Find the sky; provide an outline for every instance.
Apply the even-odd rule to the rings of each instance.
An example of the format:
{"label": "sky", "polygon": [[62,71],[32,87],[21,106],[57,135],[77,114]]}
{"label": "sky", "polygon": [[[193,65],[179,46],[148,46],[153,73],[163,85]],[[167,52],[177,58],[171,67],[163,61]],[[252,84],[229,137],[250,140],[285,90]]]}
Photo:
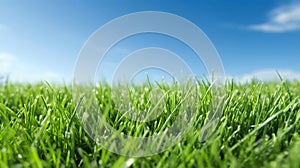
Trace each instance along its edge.
{"label": "sky", "polygon": [[[268,0],[264,1],[256,0],[251,1],[241,0],[223,1],[219,0],[205,1],[184,1],[172,0],[160,1],[156,0],[150,1],[129,0],[125,1],[92,1],[74,0],[60,1],[56,0],[50,1],[44,1],[30,0],[26,1],[8,0],[0,0],[0,76],[7,76],[14,81],[20,81],[31,82],[44,80],[51,81],[61,81],[68,82],[72,81],[75,66],[79,53],[86,42],[95,31],[110,21],[118,17],[135,12],[148,11],[159,11],[171,13],[185,18],[201,28],[216,48],[223,63],[226,76],[242,81],[249,80],[254,77],[261,80],[269,80],[278,79],[276,70],[288,79],[300,79],[300,2],[293,0]],[[158,47],[165,48],[176,53],[189,64],[196,74],[200,76],[205,73],[205,69],[201,61],[195,61],[192,51],[183,44],[172,38],[158,34],[143,34],[130,37],[121,41],[109,51],[101,63],[96,78],[110,80],[114,70],[120,61],[129,54],[139,49],[147,47]],[[157,69],[152,71],[157,74]]]}

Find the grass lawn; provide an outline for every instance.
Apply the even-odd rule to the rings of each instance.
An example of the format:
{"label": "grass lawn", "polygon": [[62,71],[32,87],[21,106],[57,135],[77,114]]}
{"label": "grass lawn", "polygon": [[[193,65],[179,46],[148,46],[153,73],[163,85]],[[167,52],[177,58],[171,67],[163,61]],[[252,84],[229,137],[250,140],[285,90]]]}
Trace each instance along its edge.
{"label": "grass lawn", "polygon": [[[193,109],[198,122],[191,122],[193,129],[189,131],[179,143],[164,152],[152,156],[136,158],[121,156],[108,151],[96,143],[85,131],[81,124],[80,119],[76,114],[76,104],[72,97],[72,86],[65,86],[51,85],[46,82],[35,84],[23,84],[4,82],[0,83],[0,167],[124,167],[248,167],[300,167],[300,82],[281,82],[264,83],[254,82],[247,84],[236,84],[228,81],[225,89],[226,93],[223,106],[223,114],[220,119],[217,126],[205,140],[201,140],[200,131],[209,112],[212,99],[210,85],[206,82],[197,85],[198,89],[190,92],[194,99],[189,99],[189,103],[176,110],[178,103],[182,98],[182,90],[176,86],[165,87],[157,86],[152,88],[146,85],[139,87],[118,89],[119,97],[115,90],[106,85],[99,85],[95,90],[95,96],[109,124],[114,128],[132,136],[147,136],[152,135],[165,129],[173,123],[180,110]],[[119,113],[130,104],[137,109],[143,109],[152,108],[158,99],[150,96],[153,88],[159,88],[164,97],[158,108],[163,112],[157,119],[147,122],[133,122]],[[121,102],[123,102],[123,106],[116,106]],[[128,95],[122,99],[120,95]]]}

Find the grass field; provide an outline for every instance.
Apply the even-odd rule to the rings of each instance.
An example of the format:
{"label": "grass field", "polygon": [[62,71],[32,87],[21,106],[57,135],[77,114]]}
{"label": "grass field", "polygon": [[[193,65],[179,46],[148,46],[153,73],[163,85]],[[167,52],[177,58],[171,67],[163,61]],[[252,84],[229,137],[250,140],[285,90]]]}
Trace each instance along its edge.
{"label": "grass field", "polygon": [[[80,123],[80,118],[77,117],[75,108],[76,104],[72,97],[72,87],[66,86],[51,85],[46,82],[38,84],[21,84],[6,82],[0,83],[0,167],[112,167],[226,167],[300,167],[300,82],[283,82],[262,83],[256,82],[239,85],[228,81],[226,88],[226,95],[223,106],[223,114],[217,126],[203,142],[200,137],[200,129],[210,109],[211,95],[209,84],[205,82],[199,84],[199,89],[191,94],[196,96],[190,107],[185,106],[180,109],[193,108],[199,119],[193,123],[193,128],[179,143],[160,154],[148,157],[132,158],[111,153],[95,143],[86,133]],[[162,106],[163,114],[154,121],[145,123],[137,122],[131,122],[118,112],[123,107],[116,107],[113,101],[121,101],[113,93],[113,89],[106,85],[101,85],[97,88],[96,96],[101,108],[104,112],[111,126],[131,135],[142,136],[147,136],[163,130],[173,122],[172,118],[177,116],[173,112],[182,97],[179,87],[173,86],[167,88],[161,87],[162,93],[166,93]],[[149,101],[149,87],[145,86],[134,88],[130,91],[123,88],[123,92],[131,91],[125,103],[131,103],[137,109],[149,108],[156,101]],[[174,115],[169,119],[169,115]]]}

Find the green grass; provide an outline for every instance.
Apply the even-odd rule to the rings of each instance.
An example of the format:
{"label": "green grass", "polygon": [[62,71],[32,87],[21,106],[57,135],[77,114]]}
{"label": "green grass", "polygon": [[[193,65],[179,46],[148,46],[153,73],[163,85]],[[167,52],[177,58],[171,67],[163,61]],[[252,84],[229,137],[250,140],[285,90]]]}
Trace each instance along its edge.
{"label": "green grass", "polygon": [[[239,85],[228,81],[225,89],[226,93],[223,106],[223,113],[217,126],[205,140],[201,139],[200,129],[209,113],[212,97],[209,83],[205,82],[198,85],[196,90],[191,91],[185,105],[177,106],[183,98],[185,90],[175,85],[167,87],[160,85],[152,88],[146,85],[141,87],[112,89],[106,85],[101,85],[96,89],[95,96],[109,124],[113,127],[129,135],[138,136],[147,136],[152,135],[165,129],[173,123],[180,110],[192,109],[195,113],[196,119],[191,123],[193,127],[180,142],[166,151],[157,155],[138,158],[132,158],[118,155],[108,151],[95,143],[87,134],[80,123],[80,119],[76,114],[76,104],[72,97],[72,88],[68,86],[52,86],[46,82],[38,84],[21,84],[6,82],[0,84],[0,167],[130,167],[247,167],[300,167],[300,82],[284,82],[278,83],[269,83],[265,84],[257,82]],[[127,109],[130,102],[135,109],[142,110],[156,108],[164,111],[159,118],[145,123],[139,122],[132,122],[119,112]],[[159,93],[150,94],[157,87],[164,98],[156,107]],[[122,102],[124,106],[116,106]],[[122,94],[128,96],[122,98]]]}

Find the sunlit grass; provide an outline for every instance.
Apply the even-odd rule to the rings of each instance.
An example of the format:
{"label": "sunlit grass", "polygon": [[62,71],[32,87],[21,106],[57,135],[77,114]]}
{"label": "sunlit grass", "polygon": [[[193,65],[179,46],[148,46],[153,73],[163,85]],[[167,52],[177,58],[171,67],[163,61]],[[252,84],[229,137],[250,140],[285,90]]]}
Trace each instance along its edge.
{"label": "sunlit grass", "polygon": [[[47,83],[33,84],[17,84],[9,82],[0,83],[0,167],[123,167],[248,167],[300,167],[300,86],[299,82],[284,82],[278,83],[269,83],[265,84],[257,82],[239,85],[232,82],[228,82],[225,89],[226,93],[223,106],[223,113],[217,126],[205,140],[201,140],[201,128],[210,109],[211,101],[210,83],[204,82],[199,83],[198,89],[191,91],[189,102],[179,110],[193,109],[197,118],[193,123],[193,129],[176,145],[161,154],[139,158],[133,158],[117,155],[104,149],[93,141],[84,130],[76,113],[75,107],[77,102],[74,102],[72,95],[72,88],[68,86],[55,86]],[[135,136],[149,136],[170,126],[177,114],[173,112],[182,98],[182,89],[177,86],[161,87],[151,95],[152,88],[148,85],[132,88],[123,88],[117,91],[104,84],[96,88],[95,96],[99,102],[99,106],[111,126],[127,134]],[[137,110],[146,110],[156,107],[164,112],[153,121],[145,122],[132,122],[119,111],[127,112],[128,102]],[[160,99],[154,96],[160,94],[164,96],[159,105],[155,106]]]}

